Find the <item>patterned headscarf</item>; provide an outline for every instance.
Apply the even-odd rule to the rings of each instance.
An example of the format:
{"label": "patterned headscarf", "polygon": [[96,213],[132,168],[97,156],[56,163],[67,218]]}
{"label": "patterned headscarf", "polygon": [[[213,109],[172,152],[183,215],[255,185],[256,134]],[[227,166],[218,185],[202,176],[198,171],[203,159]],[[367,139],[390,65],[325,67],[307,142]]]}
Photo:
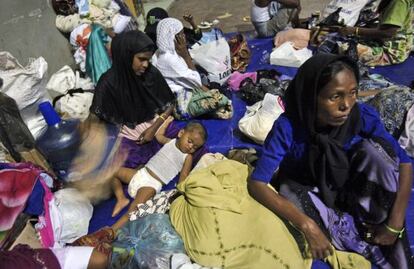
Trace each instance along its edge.
{"label": "patterned headscarf", "polygon": [[157,28],[157,42],[158,50],[163,53],[168,52],[175,54],[175,42],[174,44],[176,34],[177,34],[183,29],[183,25],[178,19],[172,18],[165,18],[158,23]]}

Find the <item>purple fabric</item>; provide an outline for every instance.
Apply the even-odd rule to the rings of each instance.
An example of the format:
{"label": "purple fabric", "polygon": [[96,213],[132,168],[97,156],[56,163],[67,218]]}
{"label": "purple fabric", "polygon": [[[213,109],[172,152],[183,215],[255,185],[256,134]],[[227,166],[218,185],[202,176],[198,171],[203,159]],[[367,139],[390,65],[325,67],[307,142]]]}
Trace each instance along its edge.
{"label": "purple fabric", "polygon": [[351,162],[351,178],[348,189],[353,190],[344,200],[350,200],[355,202],[348,205],[349,210],[355,209],[353,214],[361,220],[375,224],[379,224],[383,222],[387,219],[389,211],[394,201],[396,193],[398,189],[399,172],[399,161],[397,156],[390,157],[396,154],[392,152],[392,149],[388,149],[383,141],[379,143],[372,140],[363,140],[353,151]]}
{"label": "purple fabric", "polygon": [[[155,138],[150,142],[140,145],[136,143],[137,142],[126,138],[123,138],[121,142],[121,150],[128,150],[128,156],[124,164],[124,167],[136,169],[140,165],[146,164],[153,155],[163,146],[157,142]],[[172,138],[176,137],[180,129],[173,121],[167,128],[165,133],[165,137]]]}
{"label": "purple fabric", "polygon": [[393,268],[387,261],[378,246],[369,244],[361,238],[355,225],[354,218],[347,213],[343,213],[339,214],[332,209],[325,206],[325,205],[316,195],[309,191],[309,195],[315,206],[319,212],[323,222],[330,235],[332,244],[333,244],[337,250],[352,251],[358,253],[375,264],[384,269],[391,269]]}

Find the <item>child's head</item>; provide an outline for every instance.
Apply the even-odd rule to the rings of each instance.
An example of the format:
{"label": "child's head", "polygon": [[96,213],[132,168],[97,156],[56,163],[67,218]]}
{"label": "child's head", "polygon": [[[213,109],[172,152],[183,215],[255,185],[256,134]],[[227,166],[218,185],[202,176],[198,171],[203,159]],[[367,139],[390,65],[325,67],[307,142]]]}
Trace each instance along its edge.
{"label": "child's head", "polygon": [[180,130],[178,134],[177,145],[177,146],[181,152],[191,154],[195,152],[197,150],[204,144],[207,139],[207,133],[203,125],[199,123],[195,122],[191,122],[187,124],[185,128]]}

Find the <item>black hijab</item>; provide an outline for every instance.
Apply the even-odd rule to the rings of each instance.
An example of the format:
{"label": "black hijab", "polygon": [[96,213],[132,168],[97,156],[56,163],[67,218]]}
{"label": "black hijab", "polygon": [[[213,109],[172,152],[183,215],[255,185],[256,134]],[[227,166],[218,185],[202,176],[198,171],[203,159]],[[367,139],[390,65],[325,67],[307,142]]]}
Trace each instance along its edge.
{"label": "black hijab", "polygon": [[132,68],[133,57],[137,53],[152,51],[154,50],[154,45],[150,38],[142,32],[138,31],[130,31],[116,35],[112,42],[111,48],[113,65],[106,73],[102,75],[97,84],[92,104],[90,110],[100,118],[106,121],[117,124],[122,124],[134,129],[136,125],[152,119],[156,113],[161,113],[173,102],[175,98],[167,83],[159,71],[150,64],[144,74],[140,76],[136,75]]}
{"label": "black hijab", "polygon": [[163,19],[169,17],[167,11],[159,7],[156,7],[148,11],[146,19],[146,26],[144,30],[145,33],[150,37],[152,41],[156,44],[156,31],[158,23]]}
{"label": "black hijab", "polygon": [[311,58],[300,67],[295,77],[289,86],[286,93],[286,112],[289,118],[298,126],[306,129],[309,135],[309,148],[308,163],[313,182],[319,187],[324,201],[328,206],[332,207],[335,201],[337,192],[343,187],[349,177],[349,161],[343,146],[348,141],[360,131],[360,114],[358,106],[354,105],[346,122],[341,126],[329,128],[329,130],[321,131],[317,130],[316,126],[317,106],[317,98],[319,93],[324,85],[320,85],[321,73],[332,63],[339,61],[344,62],[347,66],[351,67],[357,81],[359,81],[359,72],[356,63],[344,56],[328,54],[320,54]]}

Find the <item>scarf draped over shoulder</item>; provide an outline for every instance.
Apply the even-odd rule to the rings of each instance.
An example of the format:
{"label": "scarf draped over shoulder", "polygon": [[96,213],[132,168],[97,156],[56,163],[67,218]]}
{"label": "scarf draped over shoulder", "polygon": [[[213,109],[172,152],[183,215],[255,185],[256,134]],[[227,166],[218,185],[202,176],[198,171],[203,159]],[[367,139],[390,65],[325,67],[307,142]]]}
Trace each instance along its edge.
{"label": "scarf draped over shoulder", "polygon": [[314,184],[319,188],[325,203],[329,206],[333,206],[336,197],[336,193],[341,189],[349,178],[349,161],[343,146],[360,131],[360,113],[358,105],[354,105],[346,122],[342,125],[338,127],[334,127],[324,132],[320,132],[316,129],[317,99],[320,90],[318,86],[322,71],[330,64],[337,61],[342,61],[348,64],[353,70],[358,83],[359,77],[359,73],[357,65],[347,57],[328,54],[321,54],[311,58],[300,67],[296,76],[292,81],[287,90],[286,95],[286,112],[288,116],[296,125],[306,129],[310,136],[309,141],[308,167]]}

